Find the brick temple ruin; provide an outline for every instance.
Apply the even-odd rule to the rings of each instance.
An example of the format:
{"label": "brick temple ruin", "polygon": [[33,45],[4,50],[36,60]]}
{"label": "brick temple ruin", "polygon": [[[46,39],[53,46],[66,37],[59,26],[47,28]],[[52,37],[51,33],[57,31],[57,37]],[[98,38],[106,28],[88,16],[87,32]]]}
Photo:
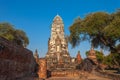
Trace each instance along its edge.
{"label": "brick temple ruin", "polygon": [[[79,50],[75,58],[70,56],[68,49],[68,43],[66,37],[65,39],[64,30],[64,25],[62,19],[58,14],[54,19],[52,25],[51,31],[51,35],[48,42],[48,52],[47,52],[45,57],[41,58],[40,59],[37,50],[35,52],[33,57],[33,52],[27,49],[22,46],[16,44],[2,37],[0,37],[0,80],[38,80],[49,80],[49,78],[50,77],[55,77],[59,78],[61,77],[74,78],[78,77],[78,79],[76,80],[88,80],[87,77],[89,73],[87,72],[90,71],[95,70],[98,66],[95,49],[91,48],[86,59],[82,60]],[[98,75],[107,76],[111,78],[110,75],[103,72],[101,73],[97,73]],[[112,79],[114,75],[114,80],[118,80],[120,79],[119,76],[113,74]],[[59,79],[62,80],[67,80],[65,79]],[[54,79],[50,79],[51,80],[53,80]],[[57,80],[55,78],[54,80]],[[48,79],[46,79],[47,77]],[[71,78],[70,80],[72,80]],[[26,79],[27,78],[29,79]],[[85,79],[82,79],[83,78]]]}
{"label": "brick temple ruin", "polygon": [[[81,54],[80,56],[80,52],[79,50],[76,56],[76,58],[71,57],[68,50],[68,42],[65,36],[64,30],[64,26],[62,18],[58,15],[56,15],[53,20],[52,26],[51,29],[51,35],[48,41],[48,50],[45,57],[43,58],[39,58],[38,52],[36,51],[35,50],[34,56],[39,66],[38,75],[40,78],[55,77],[76,77],[80,75],[81,73],[81,71],[76,69],[76,68],[82,61]],[[96,56],[93,47],[90,51],[88,58],[93,59],[92,57],[94,57],[94,61]]]}
{"label": "brick temple ruin", "polygon": [[71,61],[71,57],[68,51],[68,43],[65,37],[64,32],[64,26],[62,18],[58,15],[53,19],[53,21],[51,31],[51,37],[49,38],[48,45],[48,51],[45,58],[46,58],[47,62],[47,69],[57,69],[61,68],[59,69],[63,69],[67,68],[66,69],[70,68],[71,63],[70,59]]}

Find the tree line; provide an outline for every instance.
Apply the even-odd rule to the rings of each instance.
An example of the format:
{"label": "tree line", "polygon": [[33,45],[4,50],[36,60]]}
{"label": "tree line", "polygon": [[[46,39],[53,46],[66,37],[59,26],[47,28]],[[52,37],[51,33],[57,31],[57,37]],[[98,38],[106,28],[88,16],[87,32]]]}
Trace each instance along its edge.
{"label": "tree line", "polygon": [[98,57],[97,57],[101,63],[104,63],[110,66],[111,66],[115,65],[120,66],[120,59],[119,61],[120,57],[120,9],[116,10],[116,11],[112,13],[104,12],[96,12],[88,14],[83,18],[78,17],[69,28],[70,33],[69,37],[69,41],[73,48],[77,46],[79,46],[79,44],[83,41],[87,41],[85,40],[89,41],[94,48],[98,48],[100,47],[102,49],[111,51],[110,52],[110,54],[106,56],[103,56],[105,55],[99,53],[98,51],[97,54]]}
{"label": "tree line", "polygon": [[17,44],[18,45],[20,45],[24,47],[27,47],[28,43],[29,45],[29,40],[26,34],[23,30],[13,28],[15,27],[9,23],[0,23],[0,37],[2,37]]}

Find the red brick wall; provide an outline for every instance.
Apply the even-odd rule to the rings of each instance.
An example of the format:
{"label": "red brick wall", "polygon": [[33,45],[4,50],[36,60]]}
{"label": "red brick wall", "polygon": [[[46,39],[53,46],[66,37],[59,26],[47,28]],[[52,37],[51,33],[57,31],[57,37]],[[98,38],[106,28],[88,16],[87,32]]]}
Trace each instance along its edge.
{"label": "red brick wall", "polygon": [[22,77],[28,75],[32,74],[34,72],[35,68],[35,61],[33,55],[31,51],[21,46],[19,46],[3,38],[0,38],[0,80],[11,80],[9,79],[14,80],[16,78]]}

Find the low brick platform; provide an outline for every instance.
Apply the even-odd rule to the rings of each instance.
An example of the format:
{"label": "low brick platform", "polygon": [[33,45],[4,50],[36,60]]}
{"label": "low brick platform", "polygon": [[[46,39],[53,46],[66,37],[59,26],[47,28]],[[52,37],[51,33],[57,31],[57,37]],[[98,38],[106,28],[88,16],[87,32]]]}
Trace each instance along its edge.
{"label": "low brick platform", "polygon": [[51,73],[51,77],[77,77],[81,75],[82,73],[81,72],[77,70],[73,70],[72,72],[72,70],[68,71],[69,70],[65,71],[59,71],[55,70],[57,71],[52,71]]}
{"label": "low brick platform", "polygon": [[90,76],[92,77],[84,78],[86,77],[82,78],[78,78],[74,77],[76,78],[63,77],[52,77],[44,80],[114,80],[112,79],[103,78],[96,76]]}
{"label": "low brick platform", "polygon": [[63,77],[52,77],[45,80],[81,80],[79,78],[75,78]]}

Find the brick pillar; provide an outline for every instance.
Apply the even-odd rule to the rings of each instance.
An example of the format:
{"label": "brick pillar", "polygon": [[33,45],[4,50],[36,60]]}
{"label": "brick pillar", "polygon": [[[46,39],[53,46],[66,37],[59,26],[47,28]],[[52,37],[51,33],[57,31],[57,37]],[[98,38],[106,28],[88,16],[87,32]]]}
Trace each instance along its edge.
{"label": "brick pillar", "polygon": [[78,64],[80,64],[82,60],[80,53],[80,51],[78,51],[78,53],[76,57],[76,60]]}
{"label": "brick pillar", "polygon": [[47,66],[46,59],[40,59],[39,62],[39,69],[38,74],[39,78],[43,78],[43,79],[47,78]]}

